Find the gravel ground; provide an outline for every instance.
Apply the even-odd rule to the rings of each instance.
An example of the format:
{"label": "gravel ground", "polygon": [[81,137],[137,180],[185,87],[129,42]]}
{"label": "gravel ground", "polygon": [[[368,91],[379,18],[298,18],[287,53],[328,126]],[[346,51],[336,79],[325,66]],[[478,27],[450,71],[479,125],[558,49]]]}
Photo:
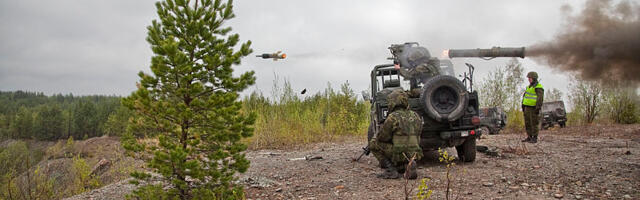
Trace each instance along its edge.
{"label": "gravel ground", "polygon": [[[539,143],[522,145],[519,141],[525,137],[523,133],[514,134],[486,135],[478,141],[478,145],[486,146],[498,152],[490,155],[478,152],[476,161],[472,163],[457,163],[451,170],[452,178],[450,192],[453,199],[640,199],[640,125],[613,125],[611,126],[583,126],[541,131]],[[420,179],[427,178],[426,183],[433,192],[432,199],[445,199],[447,169],[444,163],[438,163],[437,153],[428,154],[420,163],[418,180],[414,181],[377,179],[375,175],[381,171],[375,158],[371,156],[365,156],[358,163],[350,160],[359,155],[365,143],[364,139],[358,139],[336,143],[321,143],[294,150],[269,150],[249,151],[246,156],[251,160],[251,166],[247,173],[239,175],[239,183],[246,185],[247,199],[403,199],[405,185],[414,190],[409,194],[414,198]],[[123,181],[76,196],[71,199],[120,199],[134,188]],[[450,147],[449,153],[456,155],[455,150]],[[312,159],[305,161],[305,156]]]}

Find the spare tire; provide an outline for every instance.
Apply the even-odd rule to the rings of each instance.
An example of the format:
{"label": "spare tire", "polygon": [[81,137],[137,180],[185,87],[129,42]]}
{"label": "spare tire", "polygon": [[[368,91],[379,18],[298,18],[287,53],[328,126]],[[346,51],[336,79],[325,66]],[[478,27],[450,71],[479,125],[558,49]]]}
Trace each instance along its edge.
{"label": "spare tire", "polygon": [[463,83],[455,77],[446,75],[439,75],[431,78],[426,81],[423,86],[423,90],[420,99],[424,106],[425,113],[433,119],[439,122],[451,122],[456,120],[463,116],[467,106],[469,95]]}
{"label": "spare tire", "polygon": [[565,116],[565,112],[564,109],[560,108],[558,108],[555,110],[555,114],[557,117],[561,117]]}

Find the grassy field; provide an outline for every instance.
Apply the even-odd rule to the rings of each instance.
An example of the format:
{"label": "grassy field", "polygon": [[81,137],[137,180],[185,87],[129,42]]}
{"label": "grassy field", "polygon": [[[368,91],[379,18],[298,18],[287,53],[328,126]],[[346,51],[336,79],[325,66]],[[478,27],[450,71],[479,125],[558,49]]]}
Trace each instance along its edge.
{"label": "grassy field", "polygon": [[253,112],[257,114],[254,135],[246,141],[251,149],[288,147],[307,144],[322,141],[334,141],[345,136],[365,135],[368,124],[368,116],[370,108],[369,103],[357,98],[355,93],[347,83],[342,84],[339,90],[333,89],[330,85],[322,92],[300,98],[293,90],[289,82],[285,80],[281,86],[275,81],[273,88],[274,94],[269,98],[260,93],[255,92],[243,99],[245,112]]}

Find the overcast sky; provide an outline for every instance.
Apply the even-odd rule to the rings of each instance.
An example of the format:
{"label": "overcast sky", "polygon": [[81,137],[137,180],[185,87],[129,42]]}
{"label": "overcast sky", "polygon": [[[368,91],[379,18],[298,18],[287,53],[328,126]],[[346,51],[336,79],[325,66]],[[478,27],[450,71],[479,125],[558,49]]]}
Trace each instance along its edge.
{"label": "overcast sky", "polygon": [[[242,64],[236,67],[237,72],[252,70],[256,72],[257,84],[247,90],[259,90],[266,95],[270,94],[275,74],[290,81],[295,90],[307,89],[309,95],[325,89],[329,81],[335,88],[347,80],[356,92],[368,89],[370,69],[375,65],[389,62],[386,58],[390,56],[387,47],[391,44],[415,41],[428,48],[433,56],[440,56],[443,49],[458,48],[489,48],[493,46],[520,47],[551,39],[563,25],[562,5],[568,4],[573,7],[573,12],[580,12],[583,1],[436,1],[308,1],[294,0],[248,1],[235,1],[234,10],[236,17],[227,23],[243,41],[252,40],[254,54],[273,52],[280,50],[288,54],[287,59],[278,61],[264,60],[251,55],[243,59]],[[150,0],[120,0],[98,1],[67,0],[47,1],[20,0],[0,0],[0,91],[24,90],[40,91],[46,94],[69,93],[84,95],[90,94],[127,95],[134,91],[138,71],[150,72],[149,65],[152,54],[148,44],[145,40],[147,27],[156,16],[154,2]],[[558,88],[566,92],[569,78],[566,73],[553,70],[526,58],[520,59],[526,71],[535,70],[540,74],[542,84],[547,88]],[[489,61],[474,58],[453,60],[457,73],[463,73],[465,61],[476,66],[475,81],[480,81],[489,71],[505,64],[509,59],[499,58]]]}

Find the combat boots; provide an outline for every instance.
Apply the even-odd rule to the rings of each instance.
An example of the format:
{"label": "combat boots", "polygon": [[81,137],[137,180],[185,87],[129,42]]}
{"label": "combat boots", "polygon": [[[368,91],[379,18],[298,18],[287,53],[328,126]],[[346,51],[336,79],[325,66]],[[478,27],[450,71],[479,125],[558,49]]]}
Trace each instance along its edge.
{"label": "combat boots", "polygon": [[532,136],[528,136],[527,138],[521,141],[522,142],[530,142],[532,140]]}
{"label": "combat boots", "polygon": [[417,165],[415,161],[416,160],[412,160],[409,164],[407,164],[406,170],[404,174],[404,178],[407,179],[416,179],[417,177]]}
{"label": "combat boots", "polygon": [[400,178],[400,176],[397,170],[393,164],[389,159],[385,159],[381,161],[381,166],[385,166],[386,167],[385,172],[382,173],[377,175],[378,178],[387,179],[395,179]]}
{"label": "combat boots", "polygon": [[538,136],[532,136],[529,142],[530,143],[537,143],[538,138],[536,137]]}

